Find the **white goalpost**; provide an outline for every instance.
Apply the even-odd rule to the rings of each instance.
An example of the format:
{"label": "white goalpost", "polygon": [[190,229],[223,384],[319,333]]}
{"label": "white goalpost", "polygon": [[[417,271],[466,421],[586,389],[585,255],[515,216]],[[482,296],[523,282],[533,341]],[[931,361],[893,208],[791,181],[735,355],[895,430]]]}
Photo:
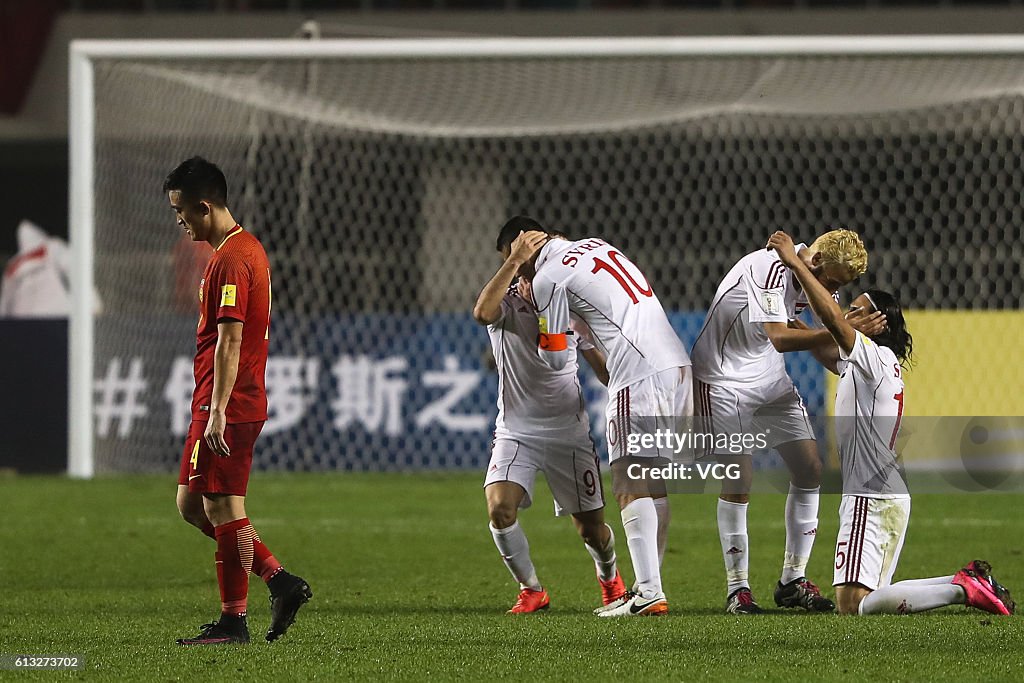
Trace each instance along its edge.
{"label": "white goalpost", "polygon": [[[1024,152],[1024,35],[954,36],[321,40],[73,41],[70,52],[70,237],[72,254],[69,359],[68,473],[77,478],[118,471],[167,471],[177,466],[190,372],[191,311],[170,284],[179,278],[189,292],[191,251],[174,243],[175,227],[159,191],[163,177],[182,159],[199,153],[225,168],[235,216],[265,242],[274,270],[271,417],[258,467],[293,470],[390,469],[476,466],[485,455],[494,389],[468,309],[494,262],[492,236],[508,214],[531,213],[580,235],[591,230],[615,239],[646,266],[687,345],[726,267],[770,231],[784,225],[808,234],[831,224],[853,225],[873,241],[872,275],[908,284],[911,306],[942,309],[1020,307],[1022,247],[986,248],[985,235],[1019,236],[1024,179],[1017,167]],[[796,368],[813,397],[823,394],[821,379],[809,365]],[[92,292],[99,290],[106,310],[96,315]],[[958,265],[940,259],[952,249],[961,256]]]}

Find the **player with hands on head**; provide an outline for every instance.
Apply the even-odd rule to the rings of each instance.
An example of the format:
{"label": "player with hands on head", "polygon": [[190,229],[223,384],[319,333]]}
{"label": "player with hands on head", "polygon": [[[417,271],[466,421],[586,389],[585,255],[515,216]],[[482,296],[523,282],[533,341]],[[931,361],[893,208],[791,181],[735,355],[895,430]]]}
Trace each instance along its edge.
{"label": "player with hands on head", "polygon": [[536,474],[543,471],[555,501],[555,515],[570,515],[595,565],[603,605],[620,598],[627,591],[617,568],[614,535],[604,519],[604,502],[599,463],[589,431],[589,421],[577,375],[577,351],[584,356],[602,382],[608,382],[604,355],[578,333],[566,343],[570,355],[564,367],[555,371],[543,363],[535,351],[539,330],[529,280],[519,275],[519,270],[550,237],[527,221],[512,221],[501,229],[496,244],[503,263],[480,292],[472,314],[478,323],[486,325],[499,378],[498,408],[493,445],[484,485],[491,536],[506,566],[519,585],[520,593],[509,614],[533,613],[548,608],[551,599],[540,582],[530,555],[528,540],[518,520],[518,511],[531,505]]}
{"label": "player with hands on head", "polygon": [[[817,531],[821,468],[815,437],[802,400],[786,369],[784,353],[808,349],[819,356],[835,345],[828,330],[808,328],[797,320],[808,304],[802,290],[774,251],[762,248],[743,256],[722,279],[692,351],[696,407],[704,432],[714,435],[714,446],[703,455],[740,468],[741,478],[723,481],[717,509],[719,535],[727,579],[726,613],[754,615],[763,611],[754,598],[749,581],[749,541],[746,522],[753,471],[751,447],[734,445],[737,436],[762,435],[767,446],[777,450],[791,473],[785,510],[786,539],[782,570],[773,595],[777,606],[820,612],[833,611],[834,605],[805,574]],[[799,244],[795,250],[819,283],[833,294],[867,270],[867,253],[858,235],[848,230],[831,230],[809,245]]]}
{"label": "player with hands on head", "polygon": [[838,355],[839,384],[835,400],[836,432],[843,479],[843,492],[835,560],[834,582],[840,614],[906,614],[962,603],[994,614],[1011,615],[1016,607],[1008,591],[992,577],[990,563],[975,559],[953,575],[891,583],[904,542],[910,511],[910,496],[900,470],[896,444],[905,403],[904,366],[911,361],[913,343],[898,299],[891,293],[869,288],[854,299],[850,309],[884,314],[885,324],[871,333],[859,332],[796,252],[792,239],[780,230],[770,237],[767,248],[775,250],[783,264],[791,269],[805,291],[810,305],[835,341]]}
{"label": "player with hands on head", "polygon": [[565,367],[572,355],[569,348],[572,320],[579,319],[593,342],[607,357],[609,400],[606,409],[606,433],[614,493],[617,500],[636,579],[632,591],[595,612],[601,617],[655,616],[668,614],[668,603],[663,588],[661,572],[671,517],[665,481],[641,475],[630,478],[631,465],[634,472],[649,472],[670,462],[677,455],[669,445],[644,446],[642,438],[664,428],[679,433],[684,420],[692,417],[693,407],[689,358],[652,287],[642,271],[617,248],[597,236],[571,242],[550,229],[550,239],[519,271],[531,279],[540,333],[537,353],[546,365],[557,371]]}

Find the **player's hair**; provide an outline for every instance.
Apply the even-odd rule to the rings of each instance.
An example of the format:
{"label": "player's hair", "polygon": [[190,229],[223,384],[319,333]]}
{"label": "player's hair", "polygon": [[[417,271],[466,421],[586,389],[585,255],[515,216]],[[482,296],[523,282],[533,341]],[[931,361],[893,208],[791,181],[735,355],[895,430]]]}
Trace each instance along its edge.
{"label": "player's hair", "polygon": [[223,172],[214,164],[199,156],[194,156],[178,165],[166,178],[163,185],[163,192],[180,191],[187,202],[207,201],[219,206],[226,206],[227,200],[227,183]]}
{"label": "player's hair", "polygon": [[906,322],[899,302],[893,294],[877,289],[869,289],[865,293],[871,301],[874,308],[884,314],[886,318],[886,329],[881,333],[873,337],[874,341],[892,350],[899,360],[901,364],[912,363],[913,339],[906,326]]}
{"label": "player's hair", "polygon": [[549,232],[540,223],[529,217],[522,215],[516,215],[509,219],[500,230],[496,242],[496,250],[500,252],[517,238],[520,232],[536,231]]}
{"label": "player's hair", "polygon": [[851,278],[856,278],[866,272],[868,260],[866,248],[857,233],[844,229],[836,229],[828,232],[816,239],[813,245],[817,253],[821,254],[823,264],[833,263],[843,266],[848,272]]}

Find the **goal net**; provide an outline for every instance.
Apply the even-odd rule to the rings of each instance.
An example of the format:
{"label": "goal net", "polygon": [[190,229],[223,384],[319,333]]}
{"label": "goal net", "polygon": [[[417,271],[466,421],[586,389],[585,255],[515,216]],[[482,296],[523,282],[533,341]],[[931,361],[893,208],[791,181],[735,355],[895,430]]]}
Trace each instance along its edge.
{"label": "goal net", "polygon": [[[995,340],[1021,327],[1024,202],[1024,40],[876,39],[271,41],[178,43],[76,43],[73,52],[72,174],[76,304],[72,327],[72,473],[176,469],[189,418],[198,279],[207,250],[185,242],[160,187],[164,176],[182,160],[198,153],[221,166],[229,181],[229,205],[239,222],[261,239],[271,259],[274,289],[268,386],[271,413],[254,461],[259,468],[297,470],[475,467],[487,461],[496,392],[486,335],[469,314],[478,291],[499,264],[493,237],[508,215],[526,213],[575,237],[604,236],[644,269],[689,349],[721,278],[734,262],[781,227],[806,242],[833,226],[859,231],[870,250],[869,271],[859,285],[895,290],[929,335],[919,335],[921,363],[935,375],[917,386],[919,415],[968,402],[976,390],[956,379],[965,363],[974,361],[1002,387],[1022,370],[992,367],[991,354],[1018,353]],[[787,361],[812,415],[828,409],[826,373],[799,353]],[[595,379],[585,379],[595,437],[603,432],[603,393]],[[1023,414],[1012,384],[976,399]],[[966,328],[971,313],[994,316],[981,341]],[[90,280],[105,304],[95,313],[89,303]]]}

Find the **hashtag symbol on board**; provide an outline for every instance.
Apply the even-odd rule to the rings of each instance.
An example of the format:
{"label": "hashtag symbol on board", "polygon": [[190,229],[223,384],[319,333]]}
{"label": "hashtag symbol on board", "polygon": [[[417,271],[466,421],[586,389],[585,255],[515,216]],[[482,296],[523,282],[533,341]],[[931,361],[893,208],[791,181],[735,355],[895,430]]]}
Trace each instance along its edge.
{"label": "hashtag symbol on board", "polygon": [[97,437],[106,437],[110,434],[112,423],[118,421],[117,437],[124,438],[130,435],[134,419],[148,415],[148,407],[141,400],[149,384],[142,375],[142,358],[136,357],[130,360],[126,374],[122,374],[122,358],[115,357],[110,360],[107,366],[105,377],[95,379],[94,386],[95,399],[94,410]]}

